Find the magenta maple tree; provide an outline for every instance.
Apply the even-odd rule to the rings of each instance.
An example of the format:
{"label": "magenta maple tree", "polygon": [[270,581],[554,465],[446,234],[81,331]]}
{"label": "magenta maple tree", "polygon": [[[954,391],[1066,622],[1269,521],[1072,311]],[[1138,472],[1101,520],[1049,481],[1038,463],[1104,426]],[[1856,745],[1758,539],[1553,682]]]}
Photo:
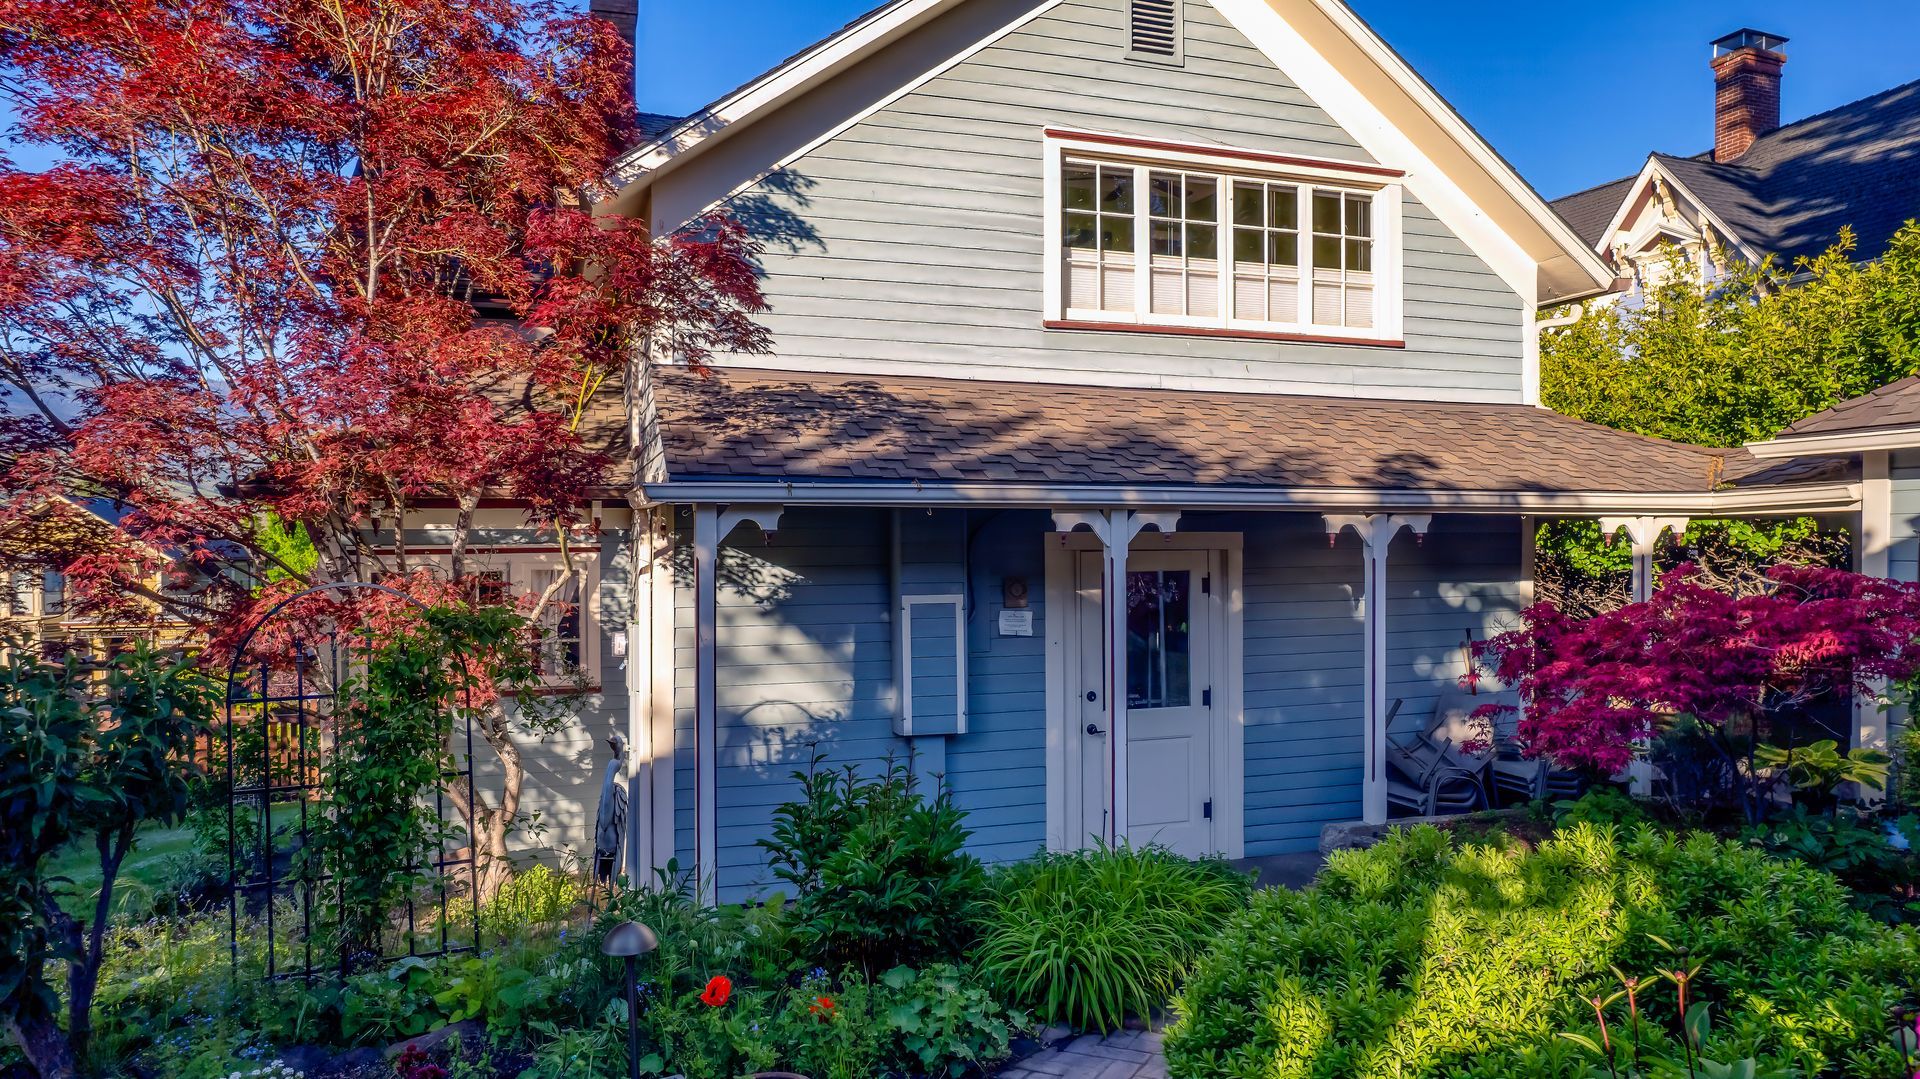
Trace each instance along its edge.
{"label": "magenta maple tree", "polygon": [[[627,219],[592,214],[615,156],[632,140],[631,50],[604,21],[518,0],[0,0],[0,61],[23,138],[54,150],[60,163],[38,172],[0,166],[0,373],[13,399],[0,449],[10,455],[4,514],[27,516],[59,492],[106,496],[129,510],[120,526],[217,584],[190,597],[157,589],[110,550],[45,543],[34,557],[69,574],[68,600],[81,610],[149,611],[156,603],[218,631],[246,620],[257,599],[246,574],[278,562],[257,534],[266,511],[307,528],[320,554],[311,574],[278,564],[297,583],[406,577],[415,567],[387,533],[413,508],[450,506],[465,525],[483,496],[511,497],[565,542],[610,464],[583,421],[618,390],[625,361],[646,342],[697,361],[711,350],[761,348],[760,301],[748,238],[725,219],[658,239]],[[466,545],[460,529],[447,572],[459,577]]]}
{"label": "magenta maple tree", "polygon": [[1830,694],[1850,700],[1875,694],[1877,683],[1908,683],[1920,673],[1920,586],[1833,569],[1781,565],[1767,571],[1771,587],[1755,595],[1732,596],[1697,583],[1691,565],[1667,573],[1652,598],[1583,620],[1571,618],[1546,603],[1525,610],[1521,627],[1483,642],[1475,649],[1497,679],[1518,689],[1527,706],[1517,732],[1526,753],[1565,766],[1612,774],[1627,766],[1639,744],[1679,716],[1692,716],[1713,732],[1764,721]]}
{"label": "magenta maple tree", "polygon": [[[626,218],[595,214],[617,155],[635,139],[631,48],[608,23],[542,0],[0,0],[0,83],[25,141],[56,162],[35,170],[0,161],[0,388],[4,388],[0,529],[8,568],[61,571],[70,609],[128,620],[164,613],[202,627],[216,657],[269,605],[306,586],[352,581],[389,583],[431,602],[464,595],[476,512],[485,499],[506,499],[562,551],[562,571],[541,596],[518,598],[532,620],[581,573],[591,500],[621,496],[610,480],[628,364],[639,353],[698,362],[713,352],[764,349],[753,242],[734,222],[715,216],[663,237]],[[486,892],[503,877],[523,779],[514,733],[531,709],[494,708],[475,727],[501,760],[501,784],[472,807]],[[431,558],[394,537],[416,510],[437,513],[446,549]],[[48,506],[110,503],[119,529],[61,527]],[[284,560],[284,522],[303,527],[318,554],[313,568]]]}

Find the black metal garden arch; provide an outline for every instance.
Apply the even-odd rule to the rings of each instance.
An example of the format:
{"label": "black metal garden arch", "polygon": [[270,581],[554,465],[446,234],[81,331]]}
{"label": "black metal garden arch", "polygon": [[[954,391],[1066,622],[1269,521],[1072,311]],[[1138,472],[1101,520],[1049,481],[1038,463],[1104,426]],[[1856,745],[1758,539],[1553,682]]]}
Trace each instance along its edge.
{"label": "black metal garden arch", "polygon": [[[342,677],[375,646],[366,626],[342,627],[332,614],[323,613],[314,624],[300,625],[298,603],[326,593],[389,595],[424,613],[428,608],[417,599],[388,586],[363,582],[338,582],[312,587],[281,599],[255,620],[241,637],[228,664],[225,701],[226,840],[230,963],[238,974],[242,913],[258,912],[265,919],[265,977],[312,976],[323,969],[349,973],[355,958],[345,953],[316,956],[315,918],[324,915],[330,878],[297,853],[308,844],[313,814],[320,813],[321,778],[331,743],[332,708]],[[464,751],[434,790],[435,812],[445,821],[448,784],[464,784],[466,811],[457,823],[465,847],[440,846],[428,870],[431,924],[425,936],[420,931],[420,889],[406,900],[405,948],[377,958],[425,957],[480,948],[480,926],[472,808],[475,804],[471,697],[457,710],[455,741],[464,740]],[[452,916],[463,875],[471,933],[454,934]],[[256,647],[263,631],[283,626],[289,631],[270,649]],[[283,906],[298,909],[298,927],[288,927]],[[298,962],[288,962],[282,940],[298,950]],[[276,822],[276,808],[294,820]]]}

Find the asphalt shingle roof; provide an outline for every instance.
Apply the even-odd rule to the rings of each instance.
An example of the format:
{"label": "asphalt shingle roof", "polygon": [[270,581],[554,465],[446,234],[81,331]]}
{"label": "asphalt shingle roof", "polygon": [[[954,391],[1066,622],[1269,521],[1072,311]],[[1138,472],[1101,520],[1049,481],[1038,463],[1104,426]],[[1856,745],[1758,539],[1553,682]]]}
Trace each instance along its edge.
{"label": "asphalt shingle roof", "polygon": [[1863,395],[1846,400],[1789,426],[1778,436],[1783,438],[1892,427],[1920,426],[1920,376],[1910,376]]}
{"label": "asphalt shingle roof", "polygon": [[[1912,82],[1784,126],[1756,140],[1747,153],[1733,163],[1715,163],[1707,156],[1655,155],[1743,241],[1762,252],[1776,254],[1784,264],[1820,253],[1833,243],[1843,225],[1854,228],[1860,257],[1876,257],[1903,223],[1920,216],[1920,81]],[[1552,204],[1584,240],[1595,246],[1631,187],[1630,177],[1557,200]]]}
{"label": "asphalt shingle roof", "polygon": [[[655,395],[669,480],[729,479],[1155,485],[1625,493],[1703,492],[1758,471],[1763,466],[1743,450],[1708,449],[1617,431],[1530,406],[981,382],[923,377],[808,374],[727,368],[705,376],[680,369],[656,369]],[[1769,481],[1830,478],[1769,463]]]}

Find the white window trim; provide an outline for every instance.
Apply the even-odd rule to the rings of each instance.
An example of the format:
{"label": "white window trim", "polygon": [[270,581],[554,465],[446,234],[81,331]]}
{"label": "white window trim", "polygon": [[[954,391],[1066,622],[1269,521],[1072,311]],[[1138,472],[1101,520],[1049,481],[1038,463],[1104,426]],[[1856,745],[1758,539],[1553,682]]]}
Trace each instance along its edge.
{"label": "white window trim", "polygon": [[[1242,148],[1183,147],[1157,142],[1145,146],[1132,137],[1090,132],[1069,133],[1049,128],[1042,132],[1044,319],[1050,323],[1120,324],[1177,332],[1183,329],[1352,340],[1358,343],[1399,342],[1404,336],[1402,212],[1405,178],[1331,159],[1290,158]],[[1237,178],[1286,181],[1372,197],[1375,325],[1357,328],[1302,322],[1285,323],[1232,318],[1231,201],[1231,180]],[[1134,311],[1096,311],[1065,308],[1062,184],[1063,167],[1067,159],[1128,164],[1136,166],[1135,214],[1136,302]],[[1145,172],[1156,167],[1208,172],[1222,176],[1223,196],[1219,201],[1219,315],[1210,317],[1149,314],[1139,296],[1149,286],[1150,249]],[[1310,196],[1300,203],[1302,277],[1300,311],[1311,312]]]}
{"label": "white window trim", "polygon": [[[600,630],[598,548],[588,547],[571,549],[572,560],[580,573],[581,661],[579,676],[589,688],[602,688],[602,640]],[[467,552],[468,572],[472,574],[501,571],[505,573],[511,600],[533,593],[532,579],[534,571],[541,569],[561,569],[562,553],[556,548],[480,547]],[[410,547],[409,556],[425,558],[443,572],[448,568],[449,551],[442,549],[416,551]],[[559,687],[570,684],[573,679],[553,674],[544,680]]]}

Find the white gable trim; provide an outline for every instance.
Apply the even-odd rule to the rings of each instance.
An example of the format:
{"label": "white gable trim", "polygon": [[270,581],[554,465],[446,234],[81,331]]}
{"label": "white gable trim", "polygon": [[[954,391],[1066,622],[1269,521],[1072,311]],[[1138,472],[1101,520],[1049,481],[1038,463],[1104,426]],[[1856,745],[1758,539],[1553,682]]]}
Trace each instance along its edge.
{"label": "white gable trim", "polygon": [[[1036,0],[1034,6],[1012,21],[956,52],[950,57],[780,158],[772,165],[705,203],[701,212],[710,212],[808,155],[870,117],[880,112],[1061,4],[1064,0]],[[620,182],[630,184],[615,199],[616,205],[639,189],[638,181],[651,182],[667,172],[679,154],[705,140],[706,135],[690,130],[685,144],[644,172],[630,172],[624,162],[617,166]],[[644,166],[637,163],[631,167],[637,170]],[[669,228],[682,223],[678,221],[669,223]]]}
{"label": "white gable trim", "polygon": [[1735,232],[1695,193],[1656,157],[1651,155],[1594,246],[1595,252],[1603,252],[1625,224],[1629,210],[1646,192],[1648,187],[1656,177],[1670,184],[1676,193],[1684,197],[1719,234],[1728,240],[1741,255],[1757,265],[1762,257]]}
{"label": "white gable trim", "polygon": [[[1211,0],[1224,16],[1375,159],[1405,172],[1405,186],[1523,299],[1532,301],[1538,290],[1538,263],[1521,245],[1493,222],[1449,177],[1265,0]],[[1538,201],[1529,190],[1522,197]]]}
{"label": "white gable trim", "polygon": [[657,171],[688,152],[718,140],[751,114],[778,104],[802,92],[873,49],[890,42],[963,0],[898,0],[895,4],[828,38],[794,60],[782,64],[677,125],[663,137],[635,148],[614,163],[614,180],[622,184]]}

